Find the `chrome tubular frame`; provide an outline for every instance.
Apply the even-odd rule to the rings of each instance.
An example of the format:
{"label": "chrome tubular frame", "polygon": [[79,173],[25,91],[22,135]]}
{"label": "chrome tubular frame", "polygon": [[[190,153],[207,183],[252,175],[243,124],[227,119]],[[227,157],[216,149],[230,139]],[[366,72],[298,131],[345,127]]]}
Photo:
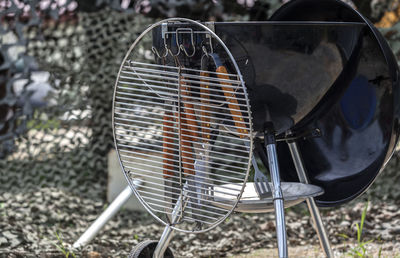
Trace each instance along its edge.
{"label": "chrome tubular frame", "polygon": [[[318,208],[313,197],[311,197],[306,200],[308,208],[315,226],[321,247],[324,251],[328,258],[334,257],[330,244],[327,232],[326,231]],[[297,143],[294,141],[288,141],[287,143],[298,175],[300,183],[304,183],[309,184],[309,181],[307,177],[301,156],[298,147]]]}
{"label": "chrome tubular frame", "polygon": [[264,137],[265,144],[268,157],[269,168],[271,176],[271,180],[273,185],[273,196],[275,212],[276,228],[278,248],[278,253],[280,258],[288,257],[288,252],[286,231],[283,196],[281,187],[281,183],[278,164],[276,148],[276,141],[275,136],[273,132],[267,132]]}

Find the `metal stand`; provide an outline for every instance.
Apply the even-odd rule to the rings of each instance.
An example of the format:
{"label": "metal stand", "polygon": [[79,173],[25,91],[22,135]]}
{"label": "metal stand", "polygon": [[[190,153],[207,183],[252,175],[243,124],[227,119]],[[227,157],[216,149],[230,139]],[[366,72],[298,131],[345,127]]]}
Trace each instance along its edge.
{"label": "metal stand", "polygon": [[[321,247],[324,251],[328,258],[334,257],[330,244],[329,239],[324,226],[317,206],[315,202],[313,197],[311,197],[306,200],[309,211],[316,227],[317,234],[320,242]],[[298,147],[297,143],[295,141],[287,142],[290,150],[300,182],[303,183],[309,184],[309,180],[308,180],[300,153]]]}
{"label": "metal stand", "polygon": [[153,258],[162,258],[164,255],[165,250],[166,250],[173,236],[173,229],[170,227],[172,226],[166,226],[159,241],[157,246],[153,254]]}
{"label": "metal stand", "polygon": [[[181,195],[178,199],[172,212],[172,218],[171,225],[167,225],[163,232],[161,237],[155,250],[153,254],[153,258],[162,258],[164,254],[164,253],[168,246],[173,236],[173,230],[171,226],[172,225],[180,221],[181,218],[184,210],[187,204],[187,196]],[[186,186],[186,184],[184,188],[188,187]]]}
{"label": "metal stand", "polygon": [[285,218],[283,197],[281,187],[280,177],[278,164],[277,160],[276,143],[275,136],[273,132],[267,132],[264,137],[265,144],[268,156],[269,170],[270,170],[272,185],[273,183],[273,198],[275,211],[276,227],[278,246],[278,253],[280,258],[288,257],[288,253],[286,231]]}
{"label": "metal stand", "polygon": [[[109,206],[92,224],[81,236],[73,245],[73,248],[78,248],[84,246],[90,242],[98,233],[108,221],[112,219],[112,218],[129,199],[132,196],[133,192],[129,185],[115,198],[115,199]],[[140,187],[141,182],[137,180],[133,182],[136,188]]]}

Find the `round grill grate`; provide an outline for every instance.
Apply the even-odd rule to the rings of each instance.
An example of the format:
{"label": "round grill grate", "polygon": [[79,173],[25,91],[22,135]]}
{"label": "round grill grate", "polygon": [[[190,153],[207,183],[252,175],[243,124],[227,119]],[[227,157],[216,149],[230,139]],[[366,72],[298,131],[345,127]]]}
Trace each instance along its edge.
{"label": "round grill grate", "polygon": [[[210,29],[199,23],[185,19],[169,19],[153,25],[142,34],[131,47],[121,65],[114,91],[113,118],[114,138],[121,165],[128,181],[139,199],[149,212],[159,220],[180,231],[201,232],[212,228],[224,220],[234,209],[240,198],[247,180],[252,154],[252,132],[250,108],[246,90],[241,75],[231,54],[224,44]],[[229,198],[224,205],[218,204],[226,200],[213,197],[221,192]],[[141,187],[137,189],[133,188],[135,180],[141,181]],[[227,208],[226,203],[231,204],[231,209]]]}

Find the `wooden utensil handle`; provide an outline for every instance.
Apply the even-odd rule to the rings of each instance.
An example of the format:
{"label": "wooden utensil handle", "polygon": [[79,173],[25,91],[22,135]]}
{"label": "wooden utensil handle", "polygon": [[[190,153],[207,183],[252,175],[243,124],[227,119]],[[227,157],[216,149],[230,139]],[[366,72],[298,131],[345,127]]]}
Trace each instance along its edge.
{"label": "wooden utensil handle", "polygon": [[185,175],[194,175],[194,152],[192,144],[195,140],[195,138],[193,138],[198,136],[197,132],[198,128],[193,104],[187,102],[191,101],[190,96],[190,89],[187,84],[187,83],[183,81],[184,77],[181,77],[181,87],[183,106],[184,108],[181,113],[181,124],[180,131],[181,129],[182,160],[182,164],[184,171]]}
{"label": "wooden utensil handle", "polygon": [[163,138],[163,174],[164,178],[169,178],[167,177],[173,176],[174,172],[171,172],[175,169],[173,169],[173,165],[174,161],[173,160],[174,156],[173,145],[172,146],[174,136],[173,132],[173,128],[174,124],[171,122],[174,120],[172,112],[167,111],[164,113],[163,120],[163,128],[162,132]]}
{"label": "wooden utensil handle", "polygon": [[[209,103],[210,103],[209,98],[209,94],[210,92],[208,83],[209,81],[205,79],[201,79],[200,90],[201,106],[200,119],[202,123],[201,124],[202,137],[205,142],[209,141],[210,137],[210,114],[208,111],[210,110]],[[209,77],[209,74],[205,72],[201,72],[200,75],[201,76],[205,77]]]}
{"label": "wooden utensil handle", "polygon": [[181,117],[181,139],[182,139],[181,143],[182,147],[181,146],[182,154],[182,165],[184,172],[185,175],[193,175],[195,174],[194,169],[194,158],[192,144],[193,140],[191,136],[187,130],[187,128],[185,124],[185,119]]}
{"label": "wooden utensil handle", "polygon": [[[220,83],[227,101],[228,101],[228,106],[236,127],[240,137],[241,139],[245,136],[241,134],[247,134],[247,128],[244,122],[241,111],[236,98],[235,95],[233,88],[225,86],[232,86],[229,82],[225,82],[221,81]],[[229,78],[227,70],[224,66],[219,66],[216,70],[218,78],[222,79],[226,79],[229,80]]]}
{"label": "wooden utensil handle", "polygon": [[[174,152],[174,148],[177,148],[173,145],[174,139],[173,129],[174,123],[171,122],[174,120],[172,112],[165,112],[163,119],[163,173],[164,179],[174,175]],[[194,161],[192,145],[193,140],[187,129],[185,115],[181,112],[181,128],[180,126],[181,134],[182,166],[185,174],[187,175],[194,174]]]}
{"label": "wooden utensil handle", "polygon": [[182,113],[186,119],[185,118],[185,123],[186,127],[191,131],[187,131],[191,136],[195,137],[199,136],[197,134],[198,126],[196,122],[196,118],[193,104],[187,102],[191,101],[190,96],[191,96],[190,92],[190,88],[188,87],[186,82],[181,81],[182,98],[184,109]]}

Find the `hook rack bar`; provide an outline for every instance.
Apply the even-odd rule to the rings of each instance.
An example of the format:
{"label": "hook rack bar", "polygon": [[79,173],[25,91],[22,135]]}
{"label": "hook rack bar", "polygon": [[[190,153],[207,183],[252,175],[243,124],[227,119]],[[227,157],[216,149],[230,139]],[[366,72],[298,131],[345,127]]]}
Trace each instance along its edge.
{"label": "hook rack bar", "polygon": [[[188,57],[192,57],[196,54],[196,49],[194,39],[194,34],[205,34],[205,37],[209,40],[208,44],[211,52],[207,52],[206,46],[202,45],[202,50],[207,56],[211,53],[213,53],[212,39],[212,35],[207,31],[195,31],[191,28],[178,28],[174,31],[168,31],[168,23],[161,23],[161,34],[164,44],[164,50],[161,54],[156,47],[152,46],[151,50],[157,57],[161,59],[166,58],[169,53],[172,57],[176,57],[180,55],[181,51]],[[190,41],[192,52],[188,54],[188,52],[184,45],[180,42],[180,38],[179,40],[181,34],[190,34]],[[175,35],[176,46],[178,51],[174,54],[169,46],[168,47],[167,41],[170,35]],[[211,23],[207,23],[207,25]]]}

